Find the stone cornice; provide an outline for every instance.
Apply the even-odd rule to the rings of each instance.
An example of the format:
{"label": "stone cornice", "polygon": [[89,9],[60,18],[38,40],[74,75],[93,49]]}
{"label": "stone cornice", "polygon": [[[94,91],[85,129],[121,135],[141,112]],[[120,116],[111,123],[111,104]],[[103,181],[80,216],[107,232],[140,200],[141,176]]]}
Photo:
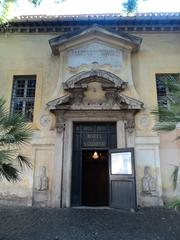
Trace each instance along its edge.
{"label": "stone cornice", "polygon": [[[76,101],[76,99],[75,98],[68,95],[63,96],[51,101],[47,103],[48,109],[53,112],[60,111],[58,110],[65,111],[71,111],[69,110],[76,111],[80,110],[89,111],[98,111],[109,110],[113,111],[126,110],[130,110],[136,112],[142,109],[143,105],[143,103],[142,102],[132,98],[126,96],[122,94],[117,94],[114,99],[114,96],[111,96],[112,100],[107,95],[107,99],[108,100],[103,103],[90,104],[88,103],[83,103],[83,97],[82,95],[82,99]],[[65,103],[64,99],[66,99]]]}
{"label": "stone cornice", "polygon": [[133,16],[124,16],[120,14],[100,14],[78,15],[57,15],[53,16],[43,15],[37,15],[23,16],[17,17],[10,21],[8,25],[4,25],[0,26],[0,32],[33,33],[63,33],[75,31],[80,30],[93,24],[103,25],[116,31],[137,32],[180,32],[180,13],[176,13],[140,13]]}
{"label": "stone cornice", "polygon": [[122,32],[114,31],[110,30],[112,29],[105,28],[99,25],[95,24],[94,23],[91,27],[83,29],[82,31],[76,31],[64,34],[49,40],[49,43],[52,49],[52,51],[54,55],[59,55],[60,51],[60,46],[63,46],[71,42],[75,42],[76,40],[81,39],[85,37],[90,35],[97,39],[98,37],[103,36],[101,37],[106,38],[108,37],[116,41],[129,47],[134,52],[138,50],[140,46],[142,39],[136,36]]}

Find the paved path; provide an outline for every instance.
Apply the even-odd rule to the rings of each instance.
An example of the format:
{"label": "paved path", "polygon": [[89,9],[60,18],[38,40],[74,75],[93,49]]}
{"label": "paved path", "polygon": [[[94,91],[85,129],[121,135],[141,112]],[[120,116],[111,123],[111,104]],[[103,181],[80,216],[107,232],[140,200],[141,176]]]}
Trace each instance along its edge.
{"label": "paved path", "polygon": [[14,208],[8,207],[0,207],[0,240],[180,240],[180,214],[176,213],[177,212],[161,208],[160,209],[156,208],[144,209],[134,213],[108,209],[54,209],[32,208],[22,208],[18,207]]}

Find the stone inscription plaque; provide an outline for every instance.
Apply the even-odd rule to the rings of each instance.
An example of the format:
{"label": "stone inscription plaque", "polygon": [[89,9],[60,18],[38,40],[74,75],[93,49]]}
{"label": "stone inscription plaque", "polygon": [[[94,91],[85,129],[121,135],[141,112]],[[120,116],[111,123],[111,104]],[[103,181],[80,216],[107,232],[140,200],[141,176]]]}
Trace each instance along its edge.
{"label": "stone inscription plaque", "polygon": [[122,65],[122,54],[121,50],[116,49],[111,47],[106,46],[99,43],[93,43],[86,46],[74,49],[68,51],[67,55],[68,63],[68,67],[76,68],[82,65],[90,65],[94,63],[96,63],[99,65],[103,65],[107,64],[112,66],[113,67],[118,67]]}
{"label": "stone inscription plaque", "polygon": [[83,134],[83,141],[82,143],[83,147],[106,147],[107,145],[107,140],[105,134],[91,133],[87,133],[89,134]]}

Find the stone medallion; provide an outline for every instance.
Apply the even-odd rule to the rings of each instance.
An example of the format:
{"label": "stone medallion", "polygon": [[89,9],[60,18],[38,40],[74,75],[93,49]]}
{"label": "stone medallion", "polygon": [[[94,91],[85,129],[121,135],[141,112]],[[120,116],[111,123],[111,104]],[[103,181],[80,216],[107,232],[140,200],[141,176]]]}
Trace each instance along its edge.
{"label": "stone medallion", "polygon": [[136,119],[138,128],[141,129],[151,129],[152,127],[152,121],[149,115],[150,114],[144,113],[143,114],[139,114]]}
{"label": "stone medallion", "polygon": [[54,124],[54,119],[52,114],[42,114],[40,117],[39,121],[39,125],[40,129],[48,130],[52,129],[52,128]]}

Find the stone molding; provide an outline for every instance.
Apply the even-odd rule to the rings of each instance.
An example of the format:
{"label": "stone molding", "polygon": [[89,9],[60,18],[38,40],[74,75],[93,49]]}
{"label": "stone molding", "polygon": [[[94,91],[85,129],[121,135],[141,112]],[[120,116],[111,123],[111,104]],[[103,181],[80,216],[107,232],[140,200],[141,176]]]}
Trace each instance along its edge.
{"label": "stone molding", "polygon": [[[71,95],[72,96],[68,95],[64,96],[47,103],[48,107],[50,111],[55,112],[59,110],[63,111],[64,110],[87,110],[85,111],[93,110],[100,110],[98,111],[107,110],[131,110],[134,112],[136,112],[142,109],[143,104],[142,102],[137,100],[115,92],[115,97],[112,93],[111,95],[107,94],[106,95],[106,101],[102,103],[93,103],[91,104],[87,103],[83,103],[83,96],[78,95],[76,91]],[[66,103],[64,103],[63,99],[66,99]]]}
{"label": "stone molding", "polygon": [[73,88],[80,88],[87,89],[87,84],[91,82],[95,81],[94,78],[96,79],[96,82],[98,82],[102,83],[102,87],[105,89],[111,86],[111,87],[115,87],[117,89],[124,90],[127,86],[127,82],[125,82],[117,76],[112,73],[102,70],[93,70],[91,71],[83,71],[75,75],[70,78],[64,83],[63,82],[63,86],[65,90],[69,90]]}
{"label": "stone molding", "polygon": [[142,38],[126,33],[121,32],[110,29],[97,24],[93,24],[92,26],[88,27],[86,27],[77,31],[72,32],[63,34],[63,35],[58,36],[51,39],[49,41],[50,46],[54,55],[59,55],[60,53],[60,48],[64,48],[64,46],[72,42],[74,43],[75,41],[86,37],[91,35],[95,39],[96,37],[96,39],[100,37],[106,38],[110,38],[114,40],[118,43],[122,43],[125,48],[129,48],[130,50],[134,52],[138,51],[139,48],[142,41]]}
{"label": "stone molding", "polygon": [[50,111],[51,110],[55,110],[59,104],[60,105],[61,105],[69,103],[70,98],[70,94],[67,94],[63,96],[55,99],[48,102],[47,105]]}
{"label": "stone molding", "polygon": [[[121,93],[127,86],[127,82],[125,82],[115,75],[109,72],[101,70],[96,70],[92,71],[84,71],[72,77],[63,84],[64,90],[66,90],[68,93],[47,103],[49,110],[54,112],[60,110],[90,110],[100,110],[98,111],[107,110],[132,110],[136,112],[142,109],[143,103],[138,100],[125,95]],[[84,102],[84,93],[88,88],[88,84],[92,82],[100,82],[102,88],[105,92],[105,99],[101,102],[94,103]]]}

